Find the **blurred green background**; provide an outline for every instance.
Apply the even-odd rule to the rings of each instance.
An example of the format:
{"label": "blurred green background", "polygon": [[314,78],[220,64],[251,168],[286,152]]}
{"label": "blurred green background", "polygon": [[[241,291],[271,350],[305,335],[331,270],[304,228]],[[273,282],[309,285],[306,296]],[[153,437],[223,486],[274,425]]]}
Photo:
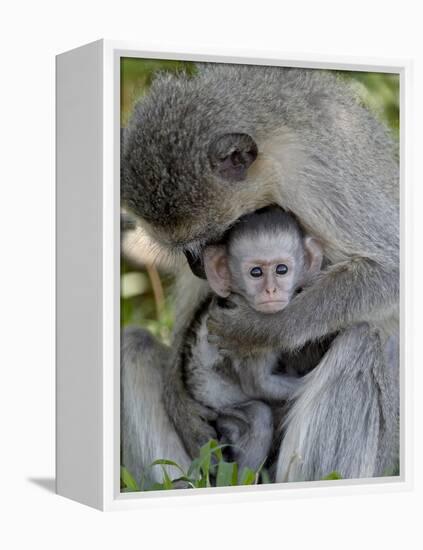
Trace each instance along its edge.
{"label": "blurred green background", "polygon": [[[122,257],[121,264],[121,325],[136,324],[149,330],[163,342],[169,343],[173,320],[173,311],[168,291],[172,281],[171,276],[159,270],[148,261],[131,260]],[[350,81],[360,101],[364,104],[392,129],[393,134],[398,138],[399,130],[399,76],[394,74],[338,71],[339,76]],[[176,72],[184,70],[190,74],[196,73],[194,63],[132,58],[124,58],[121,62],[121,125],[126,126],[135,102],[147,92],[156,71],[161,70]]]}

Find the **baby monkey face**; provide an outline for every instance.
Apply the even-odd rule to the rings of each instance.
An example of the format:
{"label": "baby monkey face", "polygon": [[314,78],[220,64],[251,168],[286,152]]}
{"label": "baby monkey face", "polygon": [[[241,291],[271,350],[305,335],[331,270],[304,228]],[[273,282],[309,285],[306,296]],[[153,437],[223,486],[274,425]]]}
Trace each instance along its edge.
{"label": "baby monkey face", "polygon": [[272,258],[263,258],[263,256],[249,259],[245,261],[241,262],[242,278],[243,285],[245,289],[245,295],[251,306],[258,311],[266,313],[273,313],[284,309],[289,302],[295,289],[294,265],[293,258],[283,255]]}
{"label": "baby monkey face", "polygon": [[286,235],[260,235],[255,238],[238,239],[232,246],[229,256],[229,268],[231,275],[233,289],[244,296],[253,308],[264,313],[273,313],[284,309],[289,302],[295,290],[299,272],[302,268],[303,262],[303,254],[301,242],[296,236]]}
{"label": "baby monkey face", "polygon": [[252,308],[262,313],[273,313],[283,310],[289,303],[297,289],[305,285],[313,274],[320,270],[323,255],[321,245],[313,238],[302,234],[295,222],[285,213],[277,213],[271,212],[270,220],[266,213],[251,217],[248,221],[251,225],[245,224],[233,230],[226,245],[211,245],[205,248],[203,259],[207,279],[212,290],[221,297],[227,297],[232,293],[243,296]]}

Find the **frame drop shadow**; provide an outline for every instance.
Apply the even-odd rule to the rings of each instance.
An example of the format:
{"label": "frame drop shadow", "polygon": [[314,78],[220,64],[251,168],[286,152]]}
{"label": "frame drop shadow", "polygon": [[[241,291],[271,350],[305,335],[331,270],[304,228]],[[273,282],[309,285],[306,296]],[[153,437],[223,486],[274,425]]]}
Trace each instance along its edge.
{"label": "frame drop shadow", "polygon": [[55,478],[37,478],[33,477],[35,478],[27,478],[28,481],[34,484],[51,493],[56,493],[56,482]]}

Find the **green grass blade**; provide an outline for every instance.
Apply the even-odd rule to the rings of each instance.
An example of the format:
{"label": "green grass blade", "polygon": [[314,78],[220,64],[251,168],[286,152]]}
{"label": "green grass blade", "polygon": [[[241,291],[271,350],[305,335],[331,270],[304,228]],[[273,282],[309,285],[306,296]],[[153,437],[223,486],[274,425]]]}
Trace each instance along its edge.
{"label": "green grass blade", "polygon": [[260,475],[261,483],[264,484],[270,484],[271,482],[271,480],[268,471],[264,468],[263,467],[260,471]]}
{"label": "green grass blade", "polygon": [[201,459],[197,458],[192,461],[187,473],[187,477],[197,479],[199,475],[200,467],[200,460]]}
{"label": "green grass blade", "polygon": [[256,479],[257,475],[255,471],[247,467],[244,467],[241,472],[240,474],[239,481],[239,485],[252,485],[256,484]]}
{"label": "green grass blade", "polygon": [[160,465],[165,465],[172,466],[178,469],[181,473],[181,474],[185,476],[186,474],[182,467],[175,462],[170,460],[164,459],[159,459],[150,464],[150,468],[151,466]]}
{"label": "green grass blade", "polygon": [[326,476],[321,479],[326,480],[337,480],[342,479],[342,477],[337,471],[333,471]]}
{"label": "green grass blade", "polygon": [[237,485],[237,477],[238,469],[236,463],[231,463],[223,461],[220,461],[217,468],[216,483],[216,487],[230,486]]}
{"label": "green grass blade", "polygon": [[163,487],[165,489],[171,489],[173,488],[173,484],[167,472],[165,467],[162,464],[163,478],[164,476]]}
{"label": "green grass blade", "polygon": [[124,487],[128,489],[131,491],[138,491],[140,490],[138,484],[134,478],[127,469],[126,467],[122,466],[121,467],[121,477],[122,483],[126,486]]}

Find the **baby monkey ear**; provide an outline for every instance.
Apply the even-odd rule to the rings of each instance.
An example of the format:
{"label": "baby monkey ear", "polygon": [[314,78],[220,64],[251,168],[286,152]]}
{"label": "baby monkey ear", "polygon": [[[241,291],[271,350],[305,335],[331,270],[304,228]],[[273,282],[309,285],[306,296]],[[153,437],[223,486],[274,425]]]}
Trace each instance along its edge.
{"label": "baby monkey ear", "polygon": [[230,274],[228,266],[228,262],[226,248],[224,245],[210,245],[205,248],[203,255],[203,263],[207,279],[211,288],[218,296],[226,298],[230,293]]}
{"label": "baby monkey ear", "polygon": [[305,280],[309,279],[313,275],[320,271],[323,259],[323,249],[321,244],[314,238],[310,236],[306,236],[304,239],[305,261],[306,261],[305,270]]}
{"label": "baby monkey ear", "polygon": [[256,143],[248,134],[238,133],[232,133],[219,136],[211,145],[209,149],[209,158],[213,171],[219,175],[224,179],[230,181],[241,181],[246,178],[248,169],[257,158],[258,150]]}

